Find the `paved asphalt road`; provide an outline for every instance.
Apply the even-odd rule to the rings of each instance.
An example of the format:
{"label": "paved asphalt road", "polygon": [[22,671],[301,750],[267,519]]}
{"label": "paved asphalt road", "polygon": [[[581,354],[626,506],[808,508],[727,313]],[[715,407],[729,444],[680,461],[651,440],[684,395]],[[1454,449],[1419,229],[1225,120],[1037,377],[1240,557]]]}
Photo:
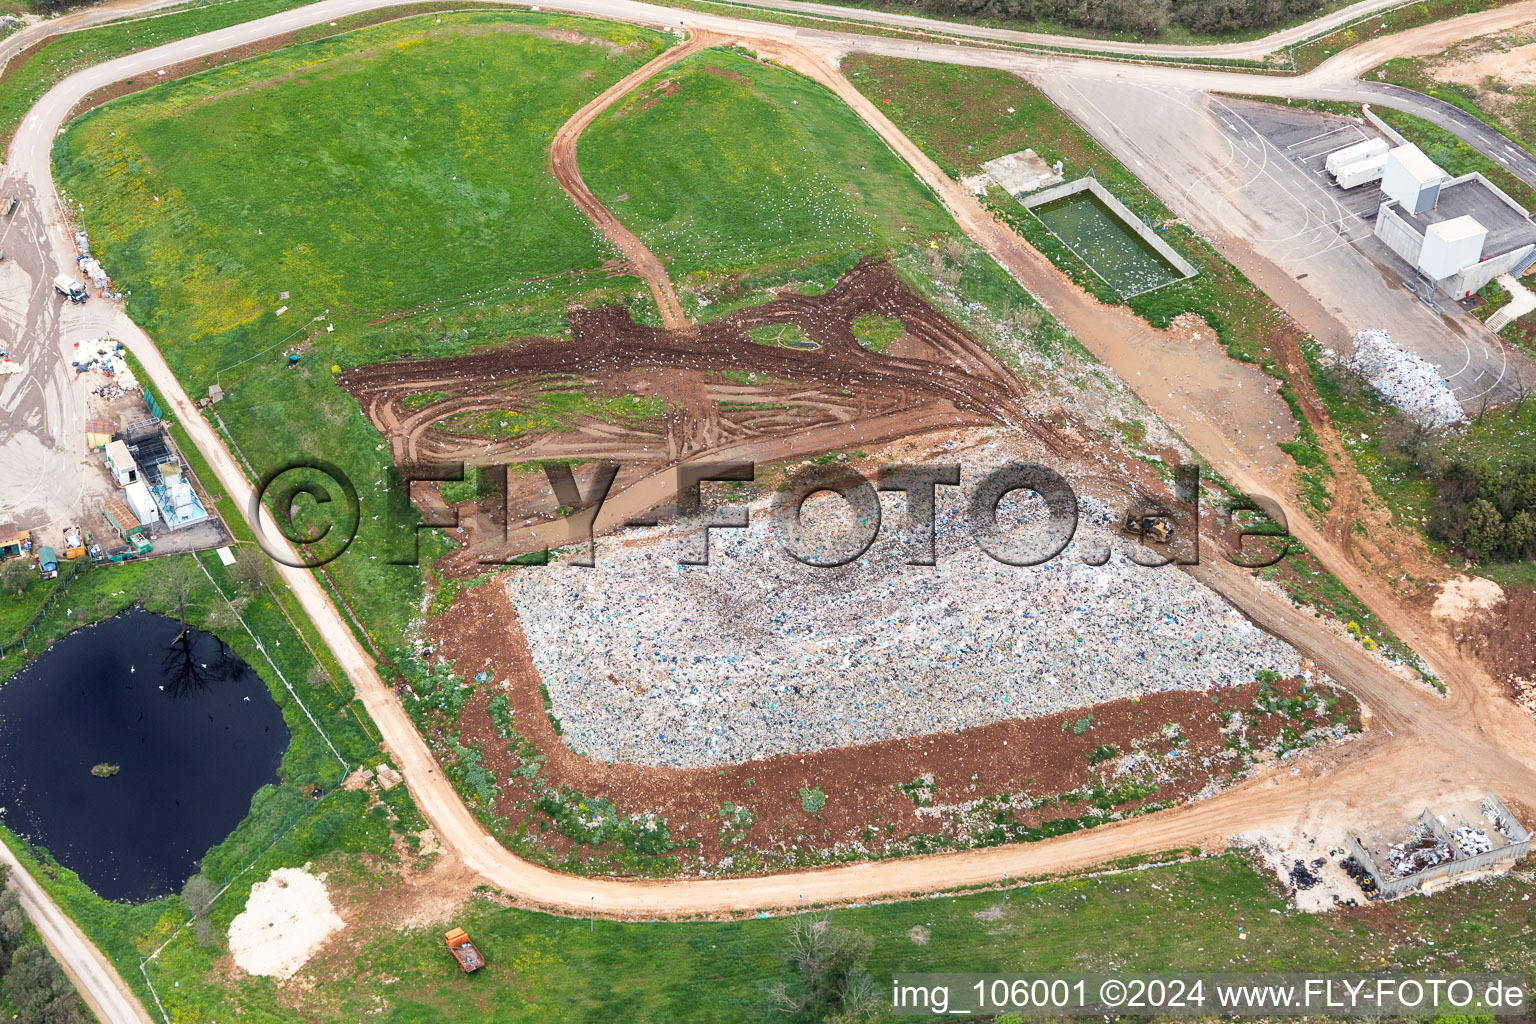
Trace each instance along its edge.
{"label": "paved asphalt road", "polygon": [[1357,81],[1347,87],[1351,98],[1410,113],[1444,128],[1491,159],[1495,160],[1536,189],[1536,157],[1478,118],[1445,101],[1388,83],[1365,81]]}
{"label": "paved asphalt road", "polygon": [[1246,41],[1200,44],[1165,44],[1100,39],[987,27],[922,16],[793,0],[733,0],[741,5],[811,16],[866,23],[1031,46],[1076,48],[1093,52],[1162,57],[1255,59],[1350,23],[1370,13],[1406,5],[1404,0],[1362,0],[1307,22]]}

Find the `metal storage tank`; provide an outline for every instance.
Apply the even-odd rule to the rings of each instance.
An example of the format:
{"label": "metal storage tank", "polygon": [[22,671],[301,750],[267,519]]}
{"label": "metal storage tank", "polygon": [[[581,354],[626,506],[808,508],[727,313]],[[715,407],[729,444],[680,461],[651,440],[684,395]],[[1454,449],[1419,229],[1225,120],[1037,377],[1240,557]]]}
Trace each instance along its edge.
{"label": "metal storage tank", "polygon": [[1486,228],[1473,217],[1465,215],[1431,225],[1426,231],[1417,267],[1433,280],[1439,281],[1452,276],[1479,261],[1488,232]]}
{"label": "metal storage tank", "polygon": [[1398,203],[1406,213],[1419,214],[1434,208],[1437,203],[1440,184],[1446,177],[1444,171],[1435,164],[1416,145],[1408,144],[1390,150],[1384,171],[1381,188],[1388,197]]}

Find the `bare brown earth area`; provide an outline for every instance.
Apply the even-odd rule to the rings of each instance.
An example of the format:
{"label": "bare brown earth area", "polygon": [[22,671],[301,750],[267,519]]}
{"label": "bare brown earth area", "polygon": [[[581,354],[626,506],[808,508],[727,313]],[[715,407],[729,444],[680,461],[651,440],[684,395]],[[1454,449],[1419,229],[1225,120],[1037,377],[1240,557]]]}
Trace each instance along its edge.
{"label": "bare brown earth area", "polygon": [[[536,842],[558,863],[625,874],[610,851],[582,847],[556,832],[537,800],[548,787],[611,800],[622,815],[654,813],[668,822],[685,869],[749,873],[834,860],[1038,839],[1177,803],[1247,777],[1314,728],[1358,729],[1358,707],[1350,697],[1329,687],[1317,692],[1328,698],[1291,715],[1262,708],[1259,682],[1210,693],[1175,692],[1124,700],[1041,718],[1003,722],[959,732],[765,759],[722,768],[670,769],[606,763],[581,756],[562,743],[542,705],[539,680],[512,606],[495,581],[463,592],[449,612],[428,621],[434,645],[465,680],[487,675],[453,726],[445,722],[428,740],[441,745],[450,729],[483,752],[484,766],[509,783],[501,788],[494,810],[524,853]],[[515,734],[501,734],[486,707],[497,693],[511,702]],[[1291,678],[1264,692],[1281,701],[1304,693],[1302,680]],[[740,829],[720,813],[727,804],[750,810],[752,824]],[[802,789],[824,792],[826,804],[813,814],[802,806]],[[517,772],[530,764],[539,768],[532,779]],[[1232,715],[1241,714],[1242,730],[1232,727]]]}
{"label": "bare brown earth area", "polygon": [[1522,705],[1536,715],[1536,624],[1536,588],[1506,588],[1504,599],[1493,607],[1476,612],[1457,626],[1457,642],[1461,650],[1480,659]]}
{"label": "bare brown earth area", "polygon": [[[394,462],[447,461],[497,465],[556,459],[614,459],[622,464],[604,515],[639,512],[671,499],[671,477],[662,470],[701,457],[768,462],[871,444],[940,429],[988,423],[1009,424],[1063,454],[1068,446],[1049,425],[1029,419],[1019,410],[1024,385],[974,338],[904,286],[888,264],[869,262],[858,265],[822,296],[787,294],[685,333],[639,325],[620,307],[570,312],[571,339],[536,339],[470,356],[368,365],[348,370],[338,379],[391,444]],[[594,399],[646,399],[664,406],[661,415],[635,419],[586,417],[550,428],[514,434],[499,430],[494,414],[536,408],[542,394],[575,391]],[[901,322],[900,356],[870,352],[856,341],[850,325],[867,312]],[[815,348],[755,343],[748,333],[755,327],[797,327]],[[488,414],[488,429],[461,432],[476,414]],[[421,396],[441,397],[416,407]]]}

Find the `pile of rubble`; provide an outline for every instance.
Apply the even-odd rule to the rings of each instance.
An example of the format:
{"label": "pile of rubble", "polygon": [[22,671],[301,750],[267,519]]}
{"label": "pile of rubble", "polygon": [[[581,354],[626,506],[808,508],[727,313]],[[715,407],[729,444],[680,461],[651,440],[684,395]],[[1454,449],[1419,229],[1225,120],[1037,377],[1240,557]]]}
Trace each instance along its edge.
{"label": "pile of rubble", "polygon": [[97,259],[92,256],[88,237],[85,231],[77,231],[73,237],[78,252],[77,261],[78,269],[92,284],[102,296],[118,301],[122,301],[123,295],[112,291],[112,279]]}
{"label": "pile of rubble", "polygon": [[1399,348],[1385,331],[1366,330],[1355,333],[1353,353],[1344,361],[1345,367],[1358,375],[1382,398],[1400,410],[1413,422],[1432,429],[1463,422],[1466,417],[1459,403],[1435,367],[1417,355]]}
{"label": "pile of rubble", "polygon": [[1515,703],[1536,716],[1536,677],[1530,678],[1517,678],[1513,680]]}
{"label": "pile of rubble", "polygon": [[1470,857],[1489,852],[1493,849],[1493,843],[1484,829],[1467,826],[1456,829],[1452,834],[1451,838],[1457,849],[1463,857]]}
{"label": "pile of rubble", "polygon": [[[128,363],[122,344],[108,337],[75,343],[71,366],[78,374],[94,370],[110,378],[112,386],[125,391],[133,391],[139,387],[136,377]],[[102,397],[116,397],[117,391]]]}
{"label": "pile of rubble", "polygon": [[1428,829],[1421,828],[1414,837],[1402,843],[1391,845],[1387,858],[1392,874],[1396,877],[1405,877],[1453,859],[1450,845],[1441,841]]}
{"label": "pile of rubble", "polygon": [[696,527],[678,526],[627,535],[623,545],[599,544],[595,569],[560,565],[508,576],[508,590],[568,745],[591,758],[654,766],[699,767],[969,728],[1001,720],[1032,717],[1175,689],[1197,691],[1248,683],[1262,670],[1301,674],[1297,651],[1263,631],[1186,573],[1171,567],[1145,569],[1116,552],[1106,565],[1085,564],[1085,555],[1119,536],[1107,510],[1094,511],[1087,500],[1074,545],[1044,565],[1019,568],[996,562],[973,542],[960,495],[940,494],[936,567],[906,564],[903,499],[887,493],[880,539],[857,561],[835,569],[802,566],[784,553],[761,505],[753,507],[751,529],[715,532],[708,566],[678,566],[680,548],[698,542]]}

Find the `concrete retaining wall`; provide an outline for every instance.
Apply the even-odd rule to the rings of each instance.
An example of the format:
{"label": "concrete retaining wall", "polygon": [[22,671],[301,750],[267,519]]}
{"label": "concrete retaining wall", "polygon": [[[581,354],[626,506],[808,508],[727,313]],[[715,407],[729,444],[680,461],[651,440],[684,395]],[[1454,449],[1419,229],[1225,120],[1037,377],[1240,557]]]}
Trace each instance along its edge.
{"label": "concrete retaining wall", "polygon": [[1424,240],[1422,235],[1416,230],[1392,208],[1389,201],[1385,201],[1379,206],[1374,232],[1377,237],[1402,259],[1409,264],[1410,270],[1417,267]]}
{"label": "concrete retaining wall", "polygon": [[1041,191],[1022,202],[1025,208],[1032,211],[1038,206],[1088,190],[1096,197],[1155,251],[1178,271],[1184,280],[1197,275],[1198,271],[1151,228],[1094,178],[1084,177]]}
{"label": "concrete retaining wall", "polygon": [[1528,245],[1500,256],[1483,261],[1442,282],[1441,287],[1454,298],[1459,299],[1482,289],[1488,282],[1501,275],[1513,272],[1525,262],[1536,249],[1536,245]]}
{"label": "concrete retaining wall", "polygon": [[1395,146],[1407,145],[1409,141],[1373,112],[1368,104],[1361,106],[1364,117],[1386,137]]}

